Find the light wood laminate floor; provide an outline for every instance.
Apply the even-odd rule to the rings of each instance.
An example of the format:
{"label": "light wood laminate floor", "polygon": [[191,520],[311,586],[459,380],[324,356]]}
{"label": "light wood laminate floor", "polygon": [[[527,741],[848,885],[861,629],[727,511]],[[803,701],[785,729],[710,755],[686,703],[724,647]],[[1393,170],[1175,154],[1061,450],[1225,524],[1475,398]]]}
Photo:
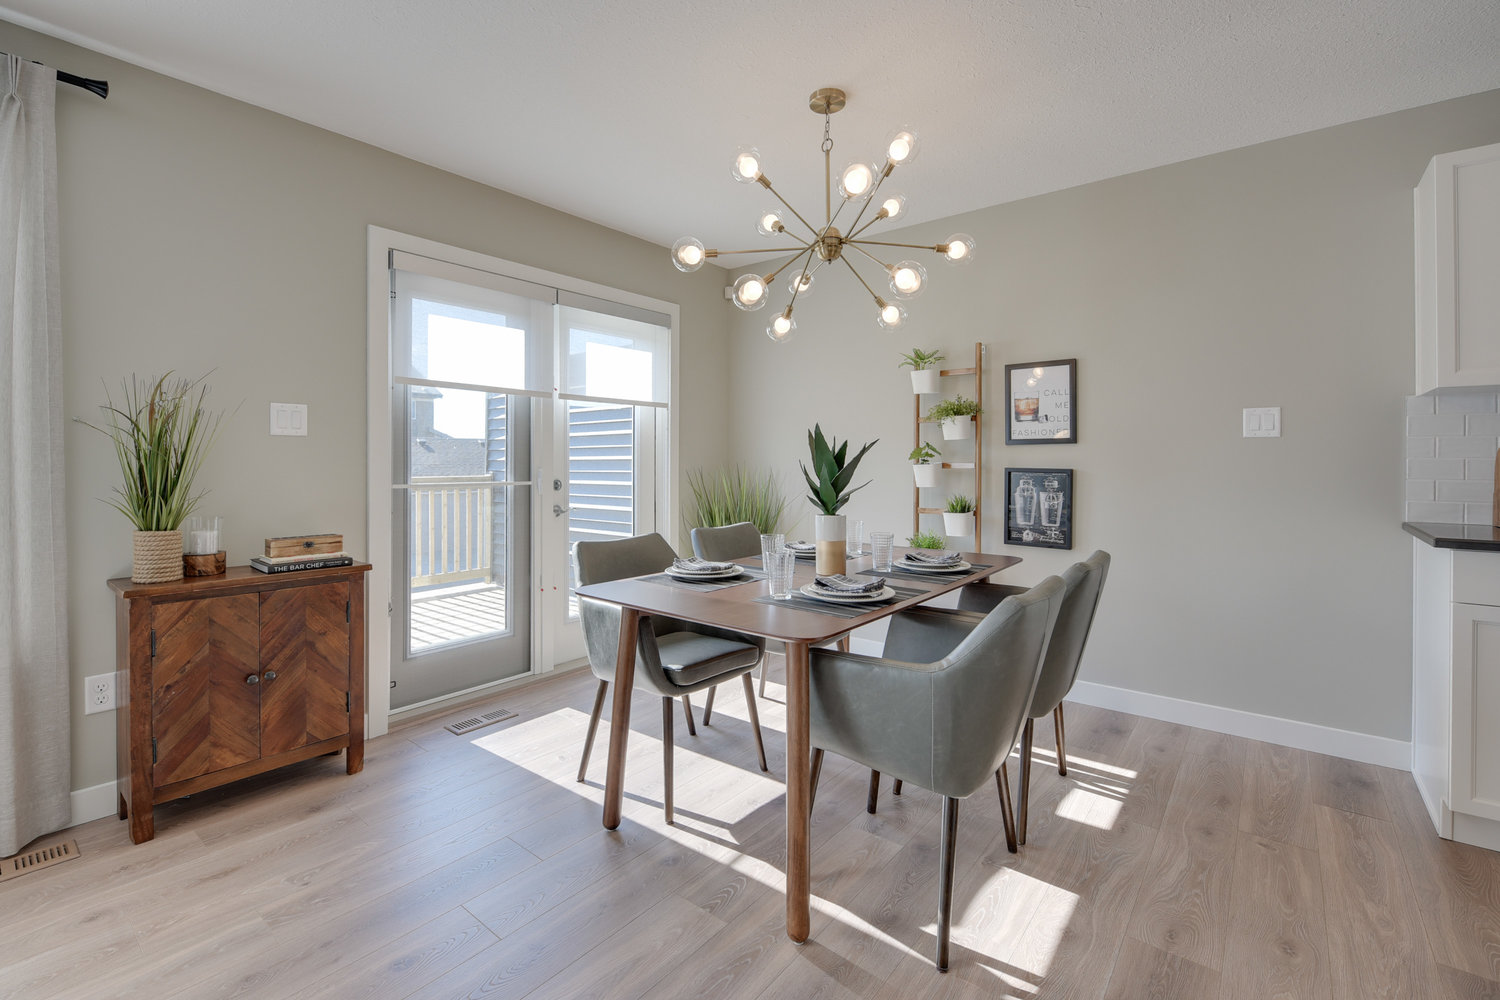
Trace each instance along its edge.
{"label": "light wood laminate floor", "polygon": [[[586,785],[573,781],[595,683],[587,670],[529,686],[462,712],[405,724],[369,744],[364,773],[346,777],[340,758],[322,758],[159,808],[153,842],[131,846],[123,823],[108,818],[74,829],[83,858],[0,884],[0,997],[9,998],[606,998],[852,998],[856,997],[1295,998],[1500,998],[1500,855],[1436,838],[1408,774],[1082,706],[1067,706],[1068,778],[1055,773],[1050,722],[1040,724],[1029,841],[1015,857],[1006,851],[995,796],[978,794],[961,806],[951,973],[933,970],[940,799],[910,785],[898,799],[884,781],[878,815],[864,812],[867,771],[830,755],[824,766],[812,824],[812,939],[794,946],[783,931],[784,747],[777,663],[760,709],[773,777],[758,772],[739,684],[723,686],[711,724],[691,738],[677,714],[676,828],[662,823],[659,701],[637,695],[622,827],[612,834],[600,828],[606,717]],[[503,704],[520,718],[462,738],[440,724]]]}

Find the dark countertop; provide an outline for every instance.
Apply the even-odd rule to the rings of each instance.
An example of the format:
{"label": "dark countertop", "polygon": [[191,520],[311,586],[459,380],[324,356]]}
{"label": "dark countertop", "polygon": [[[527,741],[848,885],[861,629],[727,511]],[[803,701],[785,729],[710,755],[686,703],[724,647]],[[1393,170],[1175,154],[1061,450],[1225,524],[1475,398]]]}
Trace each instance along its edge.
{"label": "dark countertop", "polygon": [[1404,522],[1402,526],[1406,532],[1434,547],[1455,549],[1500,552],[1500,529],[1487,525],[1473,525],[1427,522]]}

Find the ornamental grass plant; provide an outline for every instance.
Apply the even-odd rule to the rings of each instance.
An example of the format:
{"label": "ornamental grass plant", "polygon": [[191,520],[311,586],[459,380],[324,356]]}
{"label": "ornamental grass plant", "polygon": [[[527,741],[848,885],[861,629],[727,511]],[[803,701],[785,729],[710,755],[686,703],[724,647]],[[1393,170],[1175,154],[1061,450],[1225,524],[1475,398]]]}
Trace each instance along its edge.
{"label": "ornamental grass plant", "polygon": [[756,473],[737,465],[711,475],[702,469],[690,471],[687,476],[692,501],[684,519],[689,530],[696,527],[718,527],[749,521],[763,534],[774,534],[780,530],[787,504],[778,479],[772,473]]}

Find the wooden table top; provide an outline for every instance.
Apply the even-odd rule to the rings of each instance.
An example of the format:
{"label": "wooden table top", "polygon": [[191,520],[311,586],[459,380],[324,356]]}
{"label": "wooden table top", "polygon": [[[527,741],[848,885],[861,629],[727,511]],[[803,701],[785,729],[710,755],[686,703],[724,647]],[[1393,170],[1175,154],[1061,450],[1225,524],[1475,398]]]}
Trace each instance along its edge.
{"label": "wooden table top", "polygon": [[[918,596],[872,607],[867,613],[851,618],[755,601],[769,593],[765,580],[710,591],[689,591],[636,577],[579,587],[578,594],[632,608],[647,614],[659,614],[781,641],[816,643],[838,636],[972,582],[981,581],[1022,561],[1019,557],[990,553],[962,553],[965,561],[988,568],[918,579],[906,575],[888,577],[888,584],[923,591]],[[815,574],[812,560],[798,560],[793,589],[813,581]],[[872,567],[870,555],[848,560],[848,573],[855,574]],[[759,556],[735,560],[743,565],[760,566]],[[894,557],[900,559],[909,549],[897,549]]]}

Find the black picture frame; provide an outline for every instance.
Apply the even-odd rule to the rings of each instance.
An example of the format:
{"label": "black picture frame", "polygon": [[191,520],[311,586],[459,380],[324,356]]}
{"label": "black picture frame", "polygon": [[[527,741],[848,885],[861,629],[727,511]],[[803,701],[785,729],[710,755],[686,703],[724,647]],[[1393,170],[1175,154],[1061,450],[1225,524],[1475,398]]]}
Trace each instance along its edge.
{"label": "black picture frame", "polygon": [[1078,442],[1077,358],[1005,365],[1006,441],[1007,445],[1069,444]]}
{"label": "black picture frame", "polygon": [[[1049,468],[1005,468],[1006,497],[1005,544],[1053,548],[1067,550],[1073,547],[1072,527],[1074,494],[1074,470]],[[1055,500],[1047,494],[1061,494]]]}

